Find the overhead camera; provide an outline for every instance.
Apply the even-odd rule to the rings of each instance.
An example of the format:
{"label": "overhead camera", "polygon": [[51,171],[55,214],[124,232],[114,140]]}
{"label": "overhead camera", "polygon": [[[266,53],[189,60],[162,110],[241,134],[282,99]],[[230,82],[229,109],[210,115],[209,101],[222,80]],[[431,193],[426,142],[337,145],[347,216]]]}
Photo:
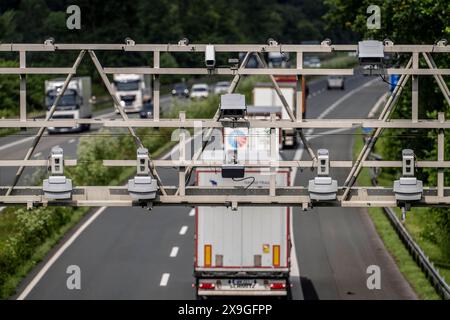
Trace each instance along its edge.
{"label": "overhead camera", "polygon": [[272,38],[270,38],[267,40],[267,44],[270,46],[277,46],[278,44],[278,42]]}
{"label": "overhead camera", "polygon": [[43,180],[43,188],[44,194],[46,198],[55,200],[70,199],[73,187],[71,179],[67,179],[64,175],[64,164],[63,149],[59,147],[53,147],[50,154],[49,159],[50,168],[51,174],[48,179]]}
{"label": "overhead camera", "polygon": [[229,178],[233,179],[242,178],[245,176],[245,166],[237,163],[233,163],[235,164],[226,164],[222,165],[222,169],[221,172],[222,178]]}
{"label": "overhead camera", "polygon": [[358,42],[358,57],[360,64],[365,65],[378,65],[382,64],[384,57],[384,47],[383,42],[374,40],[366,40]]}
{"label": "overhead camera", "polygon": [[409,149],[403,149],[402,152],[402,175],[399,180],[395,180],[393,188],[397,202],[417,201],[421,199],[423,191],[423,183],[415,177],[415,156],[413,150]]}
{"label": "overhead camera", "polygon": [[384,38],[383,44],[384,42],[384,46],[393,46],[394,44],[394,42],[388,38],[386,38],[385,40]]}
{"label": "overhead camera", "polygon": [[125,40],[125,44],[128,46],[133,46],[135,45],[135,41],[129,37],[126,37]]}
{"label": "overhead camera", "polygon": [[233,70],[237,70],[239,67],[239,59],[237,58],[230,58],[229,60],[228,58],[228,63],[231,64],[230,69]]}
{"label": "overhead camera", "polygon": [[442,39],[438,41],[437,41],[436,45],[439,46],[446,46],[448,43],[447,39]]}
{"label": "overhead camera", "polygon": [[44,42],[44,45],[54,45],[55,41],[56,40],[52,37],[47,38]]}
{"label": "overhead camera", "polygon": [[180,40],[179,39],[178,44],[180,46],[185,46],[189,45],[189,40],[188,38],[184,38]]}
{"label": "overhead camera", "polygon": [[245,102],[245,96],[241,94],[221,94],[220,111],[220,118],[230,118],[237,119],[244,118],[246,113],[247,108]]}
{"label": "overhead camera", "polygon": [[215,67],[216,61],[215,56],[215,52],[214,45],[206,45],[205,52],[205,64],[208,69],[212,69]]}
{"label": "overhead camera", "polygon": [[144,148],[137,148],[137,175],[132,179],[128,180],[128,190],[131,197],[138,200],[150,200],[155,199],[158,188],[157,183],[150,175],[149,162],[148,149]]}
{"label": "overhead camera", "polygon": [[321,42],[322,47],[323,46],[330,46],[332,43],[331,39],[327,38],[325,39]]}
{"label": "overhead camera", "polygon": [[317,175],[313,180],[309,180],[308,189],[310,196],[311,200],[320,201],[335,200],[337,195],[338,188],[337,184],[337,180],[333,180],[329,174],[330,172],[329,167],[330,169],[329,151],[326,149],[319,149],[317,153],[318,155],[318,163]]}

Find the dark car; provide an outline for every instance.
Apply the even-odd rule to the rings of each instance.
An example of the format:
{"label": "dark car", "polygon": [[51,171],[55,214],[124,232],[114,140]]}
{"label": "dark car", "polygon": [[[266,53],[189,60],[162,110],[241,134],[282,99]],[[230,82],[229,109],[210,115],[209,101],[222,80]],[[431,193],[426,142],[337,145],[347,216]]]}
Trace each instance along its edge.
{"label": "dark car", "polygon": [[172,90],[172,96],[183,97],[189,97],[189,90],[185,83],[181,83],[179,84],[175,84]]}
{"label": "dark car", "polygon": [[153,118],[153,105],[152,101],[149,101],[145,102],[141,111],[140,112],[140,118],[146,119],[149,118]]}

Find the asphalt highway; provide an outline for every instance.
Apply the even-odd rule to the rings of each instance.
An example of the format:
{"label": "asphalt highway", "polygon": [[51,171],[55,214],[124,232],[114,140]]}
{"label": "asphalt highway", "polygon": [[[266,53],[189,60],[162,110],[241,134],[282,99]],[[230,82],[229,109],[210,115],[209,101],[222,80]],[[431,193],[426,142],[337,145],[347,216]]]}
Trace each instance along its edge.
{"label": "asphalt highway", "polygon": [[[150,211],[140,208],[128,208],[108,207],[88,214],[28,276],[22,283],[15,298],[34,299],[194,299],[193,278],[194,238],[194,217],[192,207],[157,207]],[[381,242],[365,210],[350,208],[316,208],[305,212],[295,209],[293,213],[293,269],[294,299],[416,299],[415,295]],[[387,90],[387,85],[376,79],[357,75],[346,80],[346,90],[326,90],[325,80],[318,80],[310,84],[307,118],[364,118],[377,101]],[[352,146],[354,137],[351,130],[341,132],[331,135],[324,135],[325,130],[305,131],[314,149],[328,148],[332,160],[347,160],[351,158]],[[68,158],[75,158],[79,138],[72,135],[54,135],[45,137],[35,152],[44,159],[53,145],[61,145]],[[0,146],[0,153],[3,159],[15,159],[23,157],[30,142],[15,145],[2,149],[8,143],[15,143],[4,138]],[[367,275],[366,270],[369,265],[378,265],[381,270],[381,290],[369,290],[366,285]],[[70,265],[78,265],[81,271],[81,290],[69,290],[65,284],[69,275],[65,272]],[[309,158],[300,145],[297,149],[281,151],[281,155],[285,160]],[[295,172],[294,185],[307,185],[307,181],[313,177],[313,173],[309,169]],[[176,171],[170,168],[160,170],[160,176],[166,184],[177,185]],[[348,170],[332,170],[332,176],[342,184]],[[4,172],[0,177],[1,184],[6,183],[11,176]]]}

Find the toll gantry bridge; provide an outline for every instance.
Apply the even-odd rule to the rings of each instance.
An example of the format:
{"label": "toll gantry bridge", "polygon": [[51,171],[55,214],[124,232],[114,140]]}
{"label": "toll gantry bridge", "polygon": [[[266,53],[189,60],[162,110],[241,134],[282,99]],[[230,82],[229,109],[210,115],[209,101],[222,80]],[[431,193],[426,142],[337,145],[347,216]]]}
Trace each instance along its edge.
{"label": "toll gantry bridge", "polygon": [[[313,206],[372,207],[450,206],[450,187],[444,185],[444,170],[450,168],[450,162],[444,159],[445,132],[450,126],[443,113],[439,113],[437,119],[419,119],[419,77],[433,77],[449,106],[450,92],[443,76],[450,76],[450,69],[438,68],[433,57],[439,55],[448,55],[450,48],[443,40],[433,45],[397,45],[389,41],[362,41],[354,45],[333,45],[327,40],[318,45],[283,45],[271,40],[266,44],[190,44],[185,40],[176,44],[137,44],[129,38],[124,44],[59,44],[49,40],[42,44],[0,44],[0,53],[18,53],[19,68],[0,68],[0,75],[13,74],[20,76],[19,119],[0,119],[0,128],[39,128],[24,159],[0,160],[0,167],[19,167],[12,184],[0,187],[0,206],[22,204],[30,207],[43,205],[90,206],[222,205],[234,208],[241,206],[300,206],[306,209]],[[352,75],[359,71],[352,68],[341,69],[307,68],[302,64],[304,54],[333,53],[338,52],[355,53],[367,72],[379,76],[400,75],[395,88],[383,106],[377,119],[304,119],[302,115],[304,100],[304,76]],[[137,166],[137,175],[124,186],[85,186],[73,185],[71,179],[64,175],[64,166],[77,166],[77,159],[65,159],[63,150],[55,147],[47,160],[30,160],[46,128],[74,127],[78,125],[98,125],[111,128],[127,128],[136,145],[136,160],[103,160],[103,166]],[[213,119],[188,119],[183,111],[174,119],[160,117],[160,75],[220,75],[233,77],[227,94],[222,95]],[[52,117],[60,100],[82,61],[86,56],[90,58],[113,100],[121,119],[96,118],[86,119],[57,119]],[[234,161],[230,164],[223,159],[205,159],[202,154],[215,129],[222,129],[227,127],[266,128],[270,134],[271,160]],[[396,159],[372,161],[368,157],[384,129],[434,129],[437,133],[437,159],[432,161],[417,159],[413,150],[405,149]],[[144,74],[153,76],[153,119],[130,119],[116,95],[108,76],[112,74]],[[246,117],[246,104],[241,95],[234,93],[242,76],[264,75],[269,77],[289,119],[279,119],[273,113],[268,120]],[[373,128],[357,159],[335,161],[332,154],[323,149],[316,150],[307,140],[303,130],[326,128],[346,129],[357,128]],[[26,105],[27,89],[26,76],[33,74],[65,74],[66,78],[45,119],[28,119]],[[268,188],[208,187],[191,186],[187,184],[194,168],[215,168],[228,178],[240,177],[245,168],[265,169],[271,175]],[[179,139],[178,158],[169,160],[151,158],[134,129],[143,127],[156,128],[175,128]],[[291,128],[297,131],[310,160],[281,161],[275,151],[278,142],[276,132],[280,128]],[[402,174],[390,187],[354,186],[355,182],[363,167],[379,168],[386,167],[402,168]],[[103,54],[137,52],[148,54],[152,61],[152,67],[119,67],[103,66],[95,53]],[[77,52],[78,56],[71,67],[27,67],[27,54],[35,52],[54,54],[61,52]],[[276,169],[295,168],[314,168],[318,175],[304,186],[277,186],[276,181]],[[166,52],[203,56],[205,66],[192,68],[168,68],[160,65],[160,55]],[[38,186],[16,186],[25,167],[50,167],[50,175]],[[412,82],[411,119],[392,119],[393,110],[408,81]],[[297,78],[295,108],[290,107],[274,76],[292,76]],[[270,52],[289,53],[295,60],[295,66],[288,68],[269,68],[264,55]],[[437,174],[437,185],[425,186],[415,176],[415,168],[432,168]],[[176,167],[178,171],[178,185],[166,185],[160,178],[157,170],[164,167]],[[191,158],[186,151],[188,132],[193,129],[201,134],[203,142]],[[343,185],[338,186],[330,172],[330,168],[348,168],[348,175]],[[401,67],[386,67],[386,56],[399,54],[405,59]],[[218,66],[215,57],[224,54],[235,56],[244,52],[243,59],[230,59],[227,66]],[[251,57],[257,58],[262,68],[248,68],[247,64]],[[422,59],[428,68],[421,68],[419,63]]]}

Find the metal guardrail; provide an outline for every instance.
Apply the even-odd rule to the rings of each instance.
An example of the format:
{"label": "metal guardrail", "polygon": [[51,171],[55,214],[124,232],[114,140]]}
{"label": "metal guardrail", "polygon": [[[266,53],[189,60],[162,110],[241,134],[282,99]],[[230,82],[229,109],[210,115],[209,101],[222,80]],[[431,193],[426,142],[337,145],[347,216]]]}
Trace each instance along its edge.
{"label": "metal guardrail", "polygon": [[[445,281],[428,257],[420,247],[413,239],[403,224],[398,218],[393,209],[388,207],[383,207],[384,212],[394,229],[417,264],[425,274],[427,278],[441,297],[446,300],[450,300],[450,286]],[[371,181],[374,186],[377,186],[376,174],[371,171]],[[381,158],[380,156],[376,155],[376,158]]]}
{"label": "metal guardrail", "polygon": [[[419,266],[440,296],[444,299],[450,300],[450,286],[446,283],[444,278],[440,275],[438,270],[434,266],[427,256],[420,247],[413,239],[403,224],[398,218],[393,209],[389,207],[383,207],[384,212],[396,232],[413,258]],[[378,186],[377,177],[380,174],[379,167],[374,167],[373,170],[369,170],[372,186]],[[368,158],[374,162],[382,160],[382,156],[371,151]],[[374,106],[373,113],[368,117],[372,119],[377,111],[377,107]]]}
{"label": "metal guardrail", "polygon": [[440,275],[438,270],[434,266],[427,256],[420,247],[412,238],[406,229],[396,215],[394,211],[390,208],[383,208],[386,215],[399,236],[405,245],[411,255],[416,262],[424,273],[438,293],[442,296],[443,299],[450,300],[450,286],[445,282],[444,278]]}

